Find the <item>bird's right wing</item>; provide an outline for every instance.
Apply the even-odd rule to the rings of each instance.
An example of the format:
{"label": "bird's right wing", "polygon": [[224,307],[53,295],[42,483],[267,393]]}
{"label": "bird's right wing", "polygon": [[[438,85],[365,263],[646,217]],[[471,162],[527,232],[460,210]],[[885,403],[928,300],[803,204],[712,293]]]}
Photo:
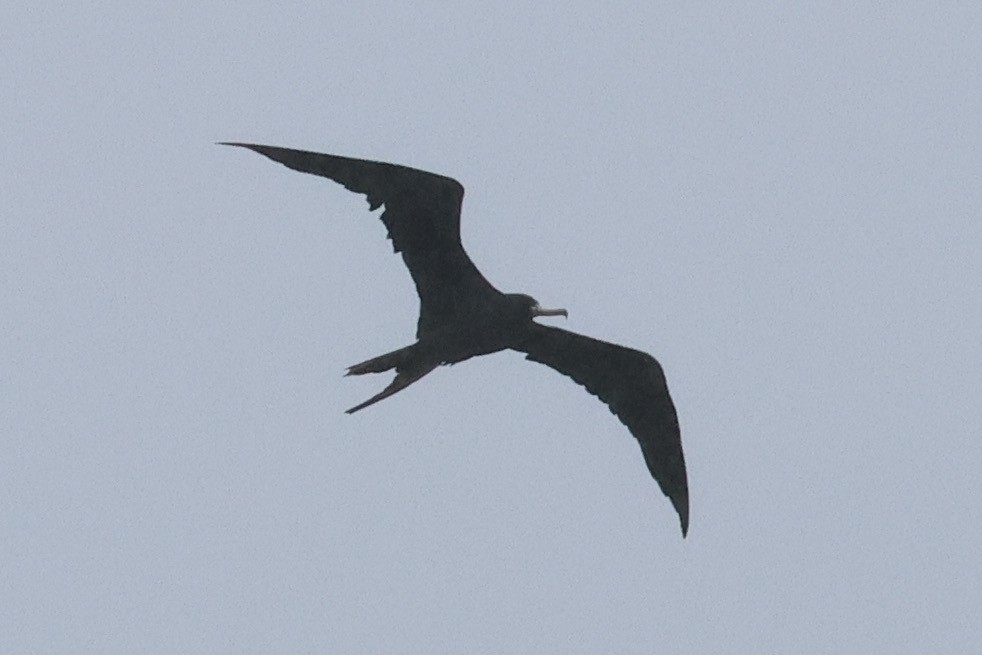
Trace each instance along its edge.
{"label": "bird's right wing", "polygon": [[649,471],[674,506],[680,519],[683,536],[688,532],[689,504],[686,471],[677,416],[661,366],[653,357],[646,353],[557,328],[534,323],[529,339],[515,349],[526,353],[526,359],[544,364],[571,378],[605,403],[639,442]]}
{"label": "bird's right wing", "polygon": [[385,204],[381,219],[386,226],[395,252],[400,252],[413,279],[421,302],[418,336],[454,318],[462,300],[498,292],[480,273],[463,248],[460,238],[460,213],[464,190],[461,184],[452,178],[404,166],[278,147],[243,143],[222,143],[252,150],[297,171],[325,177],[343,185],[347,190],[366,195],[371,211]]}

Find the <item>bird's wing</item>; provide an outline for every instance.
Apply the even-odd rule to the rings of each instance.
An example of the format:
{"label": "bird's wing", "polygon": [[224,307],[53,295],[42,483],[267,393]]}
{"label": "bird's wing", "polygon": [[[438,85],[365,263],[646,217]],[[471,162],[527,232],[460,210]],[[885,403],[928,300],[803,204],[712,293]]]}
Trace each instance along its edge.
{"label": "bird's wing", "polygon": [[684,537],[688,530],[689,507],[686,471],[676,410],[669,394],[663,371],[658,362],[649,354],[561,329],[535,323],[527,341],[514,349],[526,353],[526,359],[544,364],[571,378],[605,403],[639,442],[649,471],[678,512]]}
{"label": "bird's wing", "polygon": [[463,307],[462,300],[498,292],[482,275],[463,249],[460,238],[460,213],[464,190],[460,183],[451,178],[399,165],[263,145],[225,142],[221,144],[248,148],[292,169],[328,178],[343,185],[347,190],[366,195],[372,212],[384,204],[385,208],[381,215],[396,253],[400,251],[414,281],[421,303],[417,336],[453,319]]}

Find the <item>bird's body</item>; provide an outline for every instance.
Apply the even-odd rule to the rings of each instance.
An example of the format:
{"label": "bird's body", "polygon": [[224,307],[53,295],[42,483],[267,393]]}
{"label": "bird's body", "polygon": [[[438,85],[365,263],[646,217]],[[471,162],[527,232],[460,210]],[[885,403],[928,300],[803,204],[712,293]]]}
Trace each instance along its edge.
{"label": "bird's body", "polygon": [[685,466],[677,417],[660,364],[646,353],[534,322],[537,316],[567,315],[565,310],[543,310],[532,297],[522,294],[504,294],[491,285],[476,268],[460,244],[459,224],[463,187],[451,178],[402,166],[277,147],[238,143],[224,143],[253,150],[298,171],[319,175],[336,181],[352,191],[366,195],[372,211],[385,204],[381,219],[388,229],[395,251],[401,253],[421,299],[416,343],[349,367],[348,376],[396,370],[395,380],[377,395],[347,411],[353,413],[397,393],[439,366],[507,349],[525,353],[527,359],[548,365],[574,380],[607,404],[639,441],[649,470],[678,511],[684,536],[688,527],[688,495]]}
{"label": "bird's body", "polygon": [[540,308],[534,298],[521,294],[497,294],[488,296],[488,302],[438,326],[431,326],[420,333],[415,344],[349,367],[347,375],[382,372],[394,368],[398,373],[393,383],[379,394],[347,411],[353,413],[393,394],[419,379],[440,365],[459,363],[473,357],[498,352],[509,348],[519,350],[532,336],[535,324],[531,321],[534,316],[566,315],[566,310],[547,310]]}

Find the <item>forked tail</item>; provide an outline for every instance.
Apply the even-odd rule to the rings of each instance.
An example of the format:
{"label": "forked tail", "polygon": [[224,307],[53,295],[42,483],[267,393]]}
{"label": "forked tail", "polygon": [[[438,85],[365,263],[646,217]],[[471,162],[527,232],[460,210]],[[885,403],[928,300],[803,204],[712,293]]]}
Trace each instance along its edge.
{"label": "forked tail", "polygon": [[397,374],[394,380],[381,392],[362,403],[345,411],[351,414],[382,400],[402,390],[432,371],[439,363],[429,363],[422,357],[418,344],[414,344],[349,367],[345,375],[359,375],[384,372],[394,368]]}

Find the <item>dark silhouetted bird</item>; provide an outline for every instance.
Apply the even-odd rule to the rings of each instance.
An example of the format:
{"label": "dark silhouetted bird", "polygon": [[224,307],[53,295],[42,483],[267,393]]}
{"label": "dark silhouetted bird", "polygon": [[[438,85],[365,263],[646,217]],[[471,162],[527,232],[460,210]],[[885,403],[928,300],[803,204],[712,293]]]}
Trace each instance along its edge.
{"label": "dark silhouetted bird", "polygon": [[269,146],[240,143],[222,143],[252,150],[295,170],[325,177],[352,191],[366,195],[371,211],[385,205],[381,217],[396,252],[402,255],[420,296],[420,312],[415,343],[349,367],[348,376],[395,370],[395,378],[382,392],[346,411],[354,413],[400,391],[440,366],[507,349],[525,353],[527,359],[546,365],[567,376],[604,402],[639,442],[648,469],[679,514],[683,536],[687,533],[689,513],[686,471],[677,416],[661,366],[650,354],[534,322],[535,317],[567,315],[564,309],[544,309],[529,295],[501,293],[484,278],[461,246],[459,224],[464,189],[460,183],[448,177],[398,165]]}

